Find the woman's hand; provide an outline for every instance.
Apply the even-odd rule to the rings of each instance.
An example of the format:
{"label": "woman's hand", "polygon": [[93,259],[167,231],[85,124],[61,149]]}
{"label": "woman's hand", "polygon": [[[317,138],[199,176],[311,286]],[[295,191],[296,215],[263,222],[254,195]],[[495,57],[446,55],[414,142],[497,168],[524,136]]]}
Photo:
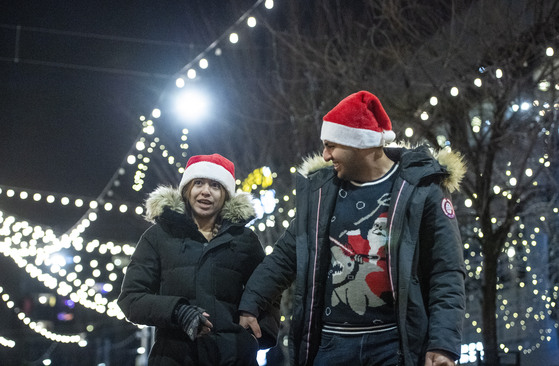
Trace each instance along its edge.
{"label": "woman's hand", "polygon": [[200,324],[199,332],[197,336],[198,337],[200,337],[209,333],[210,333],[213,326],[213,324],[206,318],[209,318],[209,314],[208,313],[204,311],[202,314],[204,316],[202,324]]}
{"label": "woman's hand", "polygon": [[177,311],[177,322],[188,336],[193,340],[198,337],[209,333],[214,325],[208,320],[209,314],[203,309],[193,305],[180,305]]}

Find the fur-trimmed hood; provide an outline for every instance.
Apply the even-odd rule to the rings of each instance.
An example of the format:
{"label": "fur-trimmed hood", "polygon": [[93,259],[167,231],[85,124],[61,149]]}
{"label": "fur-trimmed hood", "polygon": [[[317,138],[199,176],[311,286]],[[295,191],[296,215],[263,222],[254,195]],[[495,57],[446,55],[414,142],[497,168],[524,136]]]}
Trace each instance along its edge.
{"label": "fur-trimmed hood", "polygon": [[[179,191],[178,188],[170,186],[160,186],[149,195],[145,203],[146,209],[146,214],[144,218],[151,223],[155,223],[157,217],[161,216],[166,208],[181,214],[185,214],[186,208]],[[248,193],[242,192],[237,194],[225,202],[221,215],[223,219],[232,223],[242,223],[250,221],[255,215],[255,210],[252,201],[252,195]]]}
{"label": "fur-trimmed hood", "polygon": [[[435,159],[446,171],[445,177],[441,180],[441,185],[451,193],[460,190],[460,184],[467,170],[463,157],[460,153],[454,152],[447,148],[435,151],[424,146],[420,146],[414,149],[410,149],[406,146],[401,145],[393,148],[391,147],[384,148],[391,159],[394,154],[388,154],[388,150],[398,151],[398,157],[401,158],[406,154],[413,153],[423,154],[429,150],[431,157]],[[325,167],[332,166],[332,162],[326,162],[321,153],[316,153],[306,158],[298,169],[298,172],[305,177],[314,172]]]}

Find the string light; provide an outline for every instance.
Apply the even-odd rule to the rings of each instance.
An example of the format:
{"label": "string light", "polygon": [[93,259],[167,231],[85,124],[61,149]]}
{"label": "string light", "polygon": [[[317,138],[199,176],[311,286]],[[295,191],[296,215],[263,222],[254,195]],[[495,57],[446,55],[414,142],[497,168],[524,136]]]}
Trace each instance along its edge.
{"label": "string light", "polygon": [[409,127],[405,129],[405,136],[409,138],[413,136],[414,132],[413,128]]}
{"label": "string light", "polygon": [[247,25],[252,28],[256,26],[256,18],[251,16],[247,20]]}
{"label": "string light", "polygon": [[[38,334],[52,341],[63,343],[78,343],[84,340],[80,334],[73,335],[66,335],[54,333],[45,328],[44,324],[39,321],[32,321],[26,314],[15,307],[10,295],[5,292],[1,286],[0,288],[1,298],[7,307],[13,309],[16,314],[18,319],[25,325]],[[15,346],[15,342],[4,338],[0,336],[0,344],[4,346],[12,348]]]}
{"label": "string light", "polygon": [[5,346],[3,347],[13,348],[15,345],[16,344],[15,341],[5,338],[1,336],[0,337],[0,345]]}
{"label": "string light", "polygon": [[[88,230],[89,221],[95,221],[98,207],[118,207],[118,212],[127,213],[132,204],[106,200],[106,194],[94,200],[84,197],[79,198],[47,193],[31,192],[0,186],[0,194],[4,191],[7,197],[14,198],[19,191],[19,199],[25,200],[32,196],[35,202],[41,202],[46,195],[46,202],[67,205],[73,200],[77,208],[82,206],[84,202],[90,202],[88,211],[67,234],[58,237],[47,227],[33,226],[12,216],[4,217],[0,210],[0,235],[4,238],[0,245],[0,252],[13,260],[21,268],[25,268],[31,277],[39,280],[47,287],[86,307],[107,315],[122,320],[124,316],[114,301],[109,301],[107,296],[119,288],[111,284],[122,279],[124,261],[117,255],[130,256],[135,248],[129,244],[102,243],[96,240],[85,243],[82,234]],[[141,134],[134,146],[136,151],[127,155],[124,163],[136,166],[133,189],[139,192],[143,187],[151,156],[157,151],[182,174],[184,169],[154,135],[156,129],[153,121],[140,117],[143,126]],[[526,327],[527,321],[541,322],[548,318],[550,314],[543,311],[536,312],[532,307],[525,309],[524,314],[510,310],[512,303],[501,297],[500,307],[502,311],[501,317],[507,329]],[[253,192],[260,188],[260,197],[266,194],[277,175],[265,166],[255,170],[243,181],[236,182],[244,192]],[[207,69],[209,65],[207,57],[213,49],[215,56],[221,55],[218,39],[188,65],[186,75],[187,79],[194,79],[199,75],[192,66],[197,62],[200,69]],[[261,232],[281,221],[283,227],[289,226],[288,220],[282,220],[271,213],[283,213],[290,218],[295,217],[295,209],[284,208],[277,205],[263,220],[255,225]],[[29,326],[33,324],[35,332],[58,342],[67,341],[77,343],[85,340],[47,332],[22,313],[17,313],[19,319]],[[482,253],[475,250],[470,250],[471,260],[466,258],[469,277],[479,279],[483,271]],[[553,294],[547,295],[547,291],[537,298],[547,309],[555,307],[559,287],[555,286]],[[500,348],[506,352],[517,348],[527,354],[540,347],[540,343],[527,347],[502,343]],[[56,260],[53,254],[72,250],[72,262],[64,263]],[[538,280],[519,282],[518,289],[540,293],[530,286],[538,286]],[[464,345],[471,363],[471,351],[483,352],[483,345],[479,342]],[[105,259],[101,267],[98,262],[82,263],[81,257],[93,254]],[[188,130],[183,130],[181,141],[182,156],[186,157]],[[528,102],[512,104],[510,109],[515,112],[521,109],[525,111],[532,107]],[[477,133],[481,132],[482,120],[475,116],[472,120],[472,132]],[[520,253],[509,244],[506,253],[510,262]],[[550,340],[551,329],[540,328],[541,342]],[[496,185],[492,188],[497,196],[500,192],[510,199],[511,193]],[[525,252],[530,253],[529,245],[536,247],[538,242],[522,240]],[[228,30],[229,40],[234,43],[239,41],[238,33]],[[187,85],[183,77],[177,77],[174,84],[180,89]],[[471,320],[470,324],[476,333],[482,332],[477,320]],[[15,307],[9,295],[1,296],[8,307]],[[253,28],[256,24],[255,17],[247,17],[247,25]],[[162,111],[155,108],[150,115],[154,118],[160,118]],[[532,272],[525,255],[522,259],[527,273]],[[100,288],[94,278],[109,278]],[[438,105],[438,97],[432,96],[428,102],[433,106]],[[481,229],[476,227],[472,229],[480,239],[484,236]],[[143,208],[139,206],[130,211],[138,215],[143,214]],[[458,87],[451,87],[450,94],[455,97],[459,95]],[[442,147],[448,143],[446,137],[441,135],[438,139]],[[272,0],[265,0],[265,8],[272,9],[274,4]],[[546,167],[551,166],[546,157],[538,161]],[[283,203],[292,203],[290,195],[283,195]],[[473,82],[478,88],[483,85],[481,79],[477,78]],[[464,207],[471,208],[473,203],[472,199],[467,199]],[[511,177],[508,184],[515,187],[517,178]],[[426,121],[430,116],[425,110],[420,118]],[[406,130],[406,136],[411,137],[414,131],[410,128]],[[496,70],[495,77],[502,78],[502,70]],[[532,169],[526,169],[525,176],[532,177]],[[554,55],[551,47],[545,51],[548,56]],[[274,249],[267,245],[265,253],[270,254]],[[107,186],[112,187],[116,181],[114,177]],[[517,233],[518,243],[522,238],[522,233]],[[466,250],[470,249],[470,244],[463,244]],[[5,345],[4,338],[0,337],[0,344]],[[503,291],[503,285],[498,283],[498,289]],[[499,220],[495,218],[493,224],[498,224]],[[291,168],[290,172],[295,173],[297,169]],[[281,201],[274,198],[276,205]],[[515,222],[521,220],[517,215]]]}
{"label": "string light", "polygon": [[[543,342],[548,342],[555,338],[550,335],[559,327],[556,321],[550,329],[547,322],[556,306],[559,290],[559,286],[555,285],[549,293],[542,281],[542,277],[529,262],[529,256],[532,248],[538,248],[538,241],[536,235],[540,232],[540,228],[531,225],[531,232],[526,232],[527,228],[520,216],[515,216],[514,220],[519,230],[508,234],[509,241],[505,244],[503,251],[508,259],[506,266],[510,271],[518,268],[517,261],[524,263],[521,270],[531,277],[528,281],[520,280],[511,288],[520,293],[513,292],[501,282],[497,284],[498,297],[499,301],[496,316],[502,323],[503,328],[509,331],[516,329],[520,332],[535,328],[541,336],[531,345],[520,344],[521,340],[502,342],[500,346],[502,351],[506,353],[516,350],[525,354],[530,354],[542,346]],[[533,180],[532,185],[537,186],[535,171],[530,168],[525,168],[518,177],[510,168],[506,172],[509,190],[502,184],[493,186],[493,193],[501,195],[506,199],[512,199],[512,192],[511,187],[516,187],[523,182],[521,175]],[[481,250],[471,250],[471,243],[464,243],[464,249],[470,254],[465,259],[468,278],[478,281],[482,279],[483,268],[483,256]],[[461,364],[475,363],[478,357],[483,357],[483,344],[480,342],[467,344],[462,346]],[[530,103],[525,101],[511,104],[511,112],[528,111],[532,108],[544,108],[533,112],[539,115],[545,115],[545,111],[551,108],[551,103],[543,103],[537,100]],[[471,328],[472,334],[480,334],[482,330],[479,320],[467,313],[468,324]],[[513,296],[521,298],[529,297],[535,299],[525,309],[521,309],[521,304],[516,301],[509,301],[506,296]],[[474,116],[471,122],[473,133],[481,133],[483,123],[480,117]],[[551,164],[545,154],[536,161],[547,169]],[[475,193],[472,198],[467,198],[464,202],[464,208],[471,208],[476,197]],[[484,235],[480,227],[472,227],[475,237],[482,239]],[[544,81],[538,84],[538,88],[543,91],[549,90],[551,84]],[[502,225],[501,220],[497,217],[493,217],[490,222],[494,225]],[[546,215],[538,215],[535,219],[544,223],[547,219]],[[483,86],[482,79],[478,78],[473,82],[478,88]],[[455,86],[451,90],[451,95],[458,96],[459,90]],[[499,79],[504,76],[502,70],[496,70],[495,75]],[[440,136],[437,139],[440,145],[447,139]],[[559,212],[559,208],[552,208],[555,214]],[[437,105],[432,103],[433,97],[429,101],[431,105]],[[530,240],[523,239],[527,236]],[[559,108],[559,104],[553,107]]]}

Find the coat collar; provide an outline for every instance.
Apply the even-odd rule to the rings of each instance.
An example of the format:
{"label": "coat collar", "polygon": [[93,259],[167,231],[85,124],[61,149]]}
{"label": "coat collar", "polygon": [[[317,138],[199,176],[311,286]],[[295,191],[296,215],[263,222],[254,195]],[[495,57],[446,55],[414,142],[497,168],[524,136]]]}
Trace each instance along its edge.
{"label": "coat collar", "polygon": [[[400,163],[400,168],[404,178],[412,183],[416,184],[422,179],[428,176],[439,175],[441,178],[441,185],[451,193],[460,189],[460,184],[466,172],[466,168],[462,155],[447,148],[436,151],[430,148],[426,145],[421,145],[415,148],[411,148],[402,144],[394,147],[389,147],[385,148],[385,152],[391,159]],[[298,171],[302,176],[307,177],[311,174],[324,168],[332,166],[332,162],[326,162],[320,153],[316,153],[306,158],[298,169]]]}
{"label": "coat collar", "polygon": [[[177,188],[169,186],[160,186],[148,196],[145,204],[146,208],[146,212],[145,219],[151,223],[155,223],[156,218],[160,217],[166,209],[179,214],[184,215],[186,211],[185,205]],[[252,201],[252,196],[248,193],[242,192],[235,195],[225,203],[222,212],[222,219],[234,224],[239,223],[245,223],[251,220],[255,215],[255,210]]]}

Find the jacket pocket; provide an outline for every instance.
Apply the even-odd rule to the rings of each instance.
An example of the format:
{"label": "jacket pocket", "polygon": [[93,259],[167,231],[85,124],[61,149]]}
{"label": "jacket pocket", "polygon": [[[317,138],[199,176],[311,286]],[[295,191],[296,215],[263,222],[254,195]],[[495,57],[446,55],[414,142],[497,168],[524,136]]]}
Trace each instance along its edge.
{"label": "jacket pocket", "polygon": [[421,355],[425,346],[428,324],[426,311],[417,278],[414,276],[410,284],[410,288],[407,306],[406,327],[409,349],[413,353],[417,355]]}
{"label": "jacket pocket", "polygon": [[259,349],[259,344],[257,338],[250,332],[243,328],[237,337],[237,350],[238,358],[235,365],[257,365],[256,357]]}

